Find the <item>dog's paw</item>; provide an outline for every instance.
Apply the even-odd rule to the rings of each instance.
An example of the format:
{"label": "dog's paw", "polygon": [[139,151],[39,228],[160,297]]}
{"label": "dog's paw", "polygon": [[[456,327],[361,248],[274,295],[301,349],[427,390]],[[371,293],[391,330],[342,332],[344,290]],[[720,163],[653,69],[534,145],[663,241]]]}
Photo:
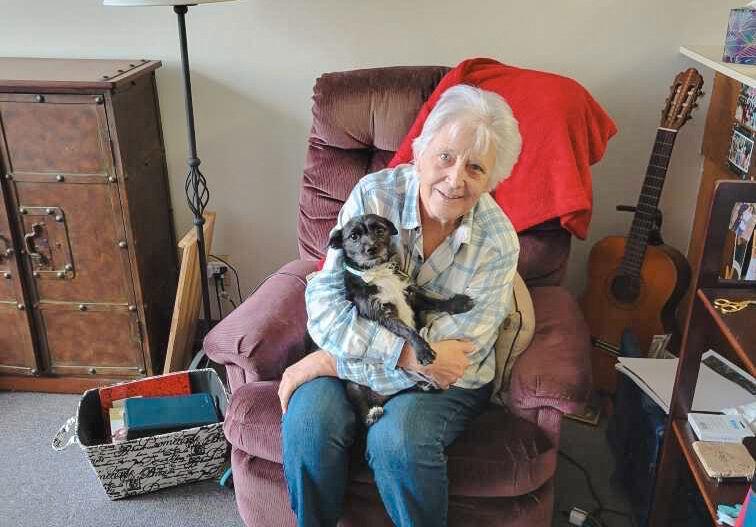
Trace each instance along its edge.
{"label": "dog's paw", "polygon": [[367,415],[364,418],[365,425],[368,427],[372,426],[378,419],[383,416],[384,412],[384,408],[380,406],[375,406],[370,408]]}
{"label": "dog's paw", "polygon": [[469,296],[462,294],[458,294],[449,299],[449,313],[454,314],[465,313],[473,308],[475,304],[473,300]]}
{"label": "dog's paw", "polygon": [[428,365],[434,362],[436,357],[436,353],[431,347],[430,345],[423,341],[421,346],[416,347],[416,358],[418,362],[422,365]]}

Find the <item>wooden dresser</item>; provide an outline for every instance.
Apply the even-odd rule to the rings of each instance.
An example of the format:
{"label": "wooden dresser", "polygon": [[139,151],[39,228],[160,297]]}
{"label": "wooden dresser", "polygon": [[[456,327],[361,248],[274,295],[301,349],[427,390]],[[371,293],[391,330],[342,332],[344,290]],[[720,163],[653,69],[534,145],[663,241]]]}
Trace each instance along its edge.
{"label": "wooden dresser", "polygon": [[133,61],[0,58],[0,333],[0,389],[69,392],[160,372],[163,363],[177,281],[178,265],[155,77],[160,62],[144,60]]}

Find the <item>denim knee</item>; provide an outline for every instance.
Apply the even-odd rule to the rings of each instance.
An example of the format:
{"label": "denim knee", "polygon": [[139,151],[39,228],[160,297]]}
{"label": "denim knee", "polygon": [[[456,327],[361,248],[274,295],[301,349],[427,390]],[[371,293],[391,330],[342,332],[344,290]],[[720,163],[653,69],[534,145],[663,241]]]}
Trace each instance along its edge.
{"label": "denim knee", "polygon": [[373,470],[390,469],[403,470],[408,467],[436,467],[443,466],[446,462],[441,432],[430,426],[408,413],[401,416],[392,416],[394,419],[383,417],[370,428],[367,436],[366,455],[368,462]]}
{"label": "denim knee", "polygon": [[354,440],[356,425],[355,413],[346,396],[341,380],[330,377],[321,377],[300,386],[292,395],[287,410],[282,419],[282,437],[285,451],[312,449],[326,451],[331,447],[343,448],[351,446]]}

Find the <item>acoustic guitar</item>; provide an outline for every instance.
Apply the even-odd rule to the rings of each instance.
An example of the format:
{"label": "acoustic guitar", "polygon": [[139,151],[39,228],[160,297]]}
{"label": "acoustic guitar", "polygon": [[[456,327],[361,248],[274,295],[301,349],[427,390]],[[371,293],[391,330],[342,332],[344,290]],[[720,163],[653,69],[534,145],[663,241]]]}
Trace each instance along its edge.
{"label": "acoustic guitar", "polygon": [[690,269],[686,259],[679,251],[663,243],[660,236],[661,216],[658,206],[670,158],[677,133],[690,118],[703,84],[702,76],[695,69],[691,68],[676,75],[665,104],[639,199],[636,207],[621,206],[617,209],[635,211],[628,236],[609,236],[594,244],[589,257],[587,286],[580,303],[591,332],[593,348],[592,361],[595,389],[613,394],[616,383],[615,365],[622,333],[629,328],[638,338],[641,350],[647,352],[654,334],[674,333],[676,307],[687,289],[690,279]]}

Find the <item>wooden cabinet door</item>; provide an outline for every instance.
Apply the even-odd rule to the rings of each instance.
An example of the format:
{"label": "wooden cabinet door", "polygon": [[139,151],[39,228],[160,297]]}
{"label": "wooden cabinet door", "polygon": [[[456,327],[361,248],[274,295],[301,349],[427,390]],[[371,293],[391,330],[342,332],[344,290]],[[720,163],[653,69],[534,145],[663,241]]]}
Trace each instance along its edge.
{"label": "wooden cabinet door", "polygon": [[11,228],[8,219],[4,196],[4,183],[0,187],[0,372],[25,375],[35,374],[38,368],[33,345],[31,320],[29,312],[26,308],[23,293],[23,288],[17,260],[18,255],[13,244]]}
{"label": "wooden cabinet door", "polygon": [[56,374],[74,374],[135,375],[144,371],[142,330],[135,302],[129,255],[129,245],[113,162],[104,97],[92,95],[46,95],[40,103],[31,95],[0,95],[0,116],[5,136],[5,156],[9,163],[11,196],[24,250],[24,264],[31,279],[34,316],[39,326],[48,370]]}

